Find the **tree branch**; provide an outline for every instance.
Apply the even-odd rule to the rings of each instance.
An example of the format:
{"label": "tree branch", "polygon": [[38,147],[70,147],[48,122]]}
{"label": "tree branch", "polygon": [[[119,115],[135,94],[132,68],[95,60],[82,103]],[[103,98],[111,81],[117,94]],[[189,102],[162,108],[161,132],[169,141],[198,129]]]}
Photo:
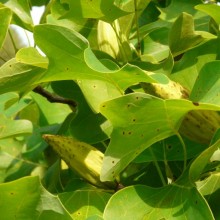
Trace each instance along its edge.
{"label": "tree branch", "polygon": [[54,94],[51,93],[46,90],[42,87],[40,86],[38,86],[34,89],[33,90],[34,92],[39,94],[46,98],[49,102],[54,103],[58,103],[67,104],[74,109],[77,107],[77,103],[73,100],[61,97],[61,96]]}

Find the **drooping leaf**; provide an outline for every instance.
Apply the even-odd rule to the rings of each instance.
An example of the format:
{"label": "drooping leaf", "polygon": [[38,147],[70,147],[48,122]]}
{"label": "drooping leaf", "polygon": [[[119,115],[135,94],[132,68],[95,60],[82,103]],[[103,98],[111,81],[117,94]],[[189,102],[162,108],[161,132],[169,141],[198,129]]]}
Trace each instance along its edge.
{"label": "drooping leaf", "polygon": [[207,204],[204,199],[196,189],[197,188],[186,188],[176,185],[170,185],[160,188],[153,188],[142,185],[137,185],[125,188],[119,191],[112,196],[107,205],[104,212],[104,219],[107,220],[117,219],[124,220],[143,220],[141,219],[147,220],[164,219],[177,220],[186,219],[191,220],[196,219],[207,220],[205,219],[215,220]]}
{"label": "drooping leaf", "polygon": [[183,55],[182,59],[174,64],[173,72],[170,76],[172,80],[179,82],[182,86],[186,87],[189,91],[191,91],[194,85],[196,79],[202,67],[208,62],[216,60],[216,59],[219,54],[219,39],[213,39],[199,46],[188,51]]}
{"label": "drooping leaf", "polygon": [[1,203],[0,208],[1,213],[1,218],[6,219],[55,219],[70,220],[72,219],[69,214],[63,206],[58,197],[51,194],[43,188],[39,181],[39,177],[27,177],[12,182],[1,184],[0,185],[1,196],[5,203]]}
{"label": "drooping leaf", "polygon": [[9,26],[11,20],[12,14],[11,10],[5,7],[1,7],[1,4],[0,6],[0,22],[1,20],[0,31],[1,35],[0,36],[0,48],[1,48],[5,39]]}
{"label": "drooping leaf", "polygon": [[23,48],[19,50],[16,54],[16,59],[18,62],[34,66],[42,68],[47,69],[48,65],[48,59],[39,54],[39,53],[36,48],[30,47],[28,48]]}
{"label": "drooping leaf", "polygon": [[29,2],[26,0],[19,0],[21,1],[13,0],[9,0],[4,3],[4,5],[11,9],[14,14],[13,20],[15,23],[28,29],[31,30],[32,28],[33,23],[30,11]]}
{"label": "drooping leaf", "polygon": [[77,190],[73,192],[68,192],[60,194],[59,193],[59,198],[71,215],[73,219],[79,220],[83,220],[86,219],[91,216],[96,215],[102,215],[103,212],[106,205],[108,201],[111,196],[111,194],[104,192],[99,191],[90,189],[83,189],[81,190]]}
{"label": "drooping leaf", "polygon": [[[189,178],[191,182],[195,182],[199,178],[205,167],[208,163],[209,162],[211,157],[216,150],[220,147],[220,139],[218,139],[215,143],[205,150],[197,157],[196,158],[192,163],[189,170]],[[220,131],[218,136],[219,138],[220,136]]]}
{"label": "drooping leaf", "polygon": [[138,155],[152,144],[177,133],[183,116],[190,110],[208,109],[213,110],[218,110],[220,106],[201,104],[196,106],[191,102],[187,100],[164,100],[142,93],[136,93],[128,95],[103,103],[101,107],[101,113],[113,124],[113,131],[111,135],[111,141],[105,153],[101,176],[101,180],[112,180]]}
{"label": "drooping leaf", "polygon": [[213,18],[217,24],[220,24],[220,18],[219,14],[220,6],[216,4],[198,4],[200,5],[196,5],[195,8],[196,9],[203,12],[207,14]]}
{"label": "drooping leaf", "polygon": [[210,207],[212,211],[215,218],[215,219],[219,219],[220,217],[219,209],[218,207],[218,203],[220,195],[219,191],[220,181],[220,174],[218,173],[217,173],[209,176],[209,177],[202,181],[197,182],[197,187],[200,193],[204,196]]}
{"label": "drooping leaf", "polygon": [[215,104],[220,105],[220,69],[219,71],[220,65],[220,61],[214,61],[208,63],[204,65],[199,74],[196,81],[190,96],[190,99],[196,102],[198,101],[201,102]]}
{"label": "drooping leaf", "polygon": [[42,68],[35,67],[17,62],[14,58],[0,67],[0,92],[1,94],[7,92],[13,92],[13,91],[21,93],[32,88],[36,81],[42,76],[43,72]]}

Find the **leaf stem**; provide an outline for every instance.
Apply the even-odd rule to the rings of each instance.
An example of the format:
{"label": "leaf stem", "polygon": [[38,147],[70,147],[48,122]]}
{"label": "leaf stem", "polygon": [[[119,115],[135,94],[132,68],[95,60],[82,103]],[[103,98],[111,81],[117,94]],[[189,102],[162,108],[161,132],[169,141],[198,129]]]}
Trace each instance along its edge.
{"label": "leaf stem", "polygon": [[187,155],[186,146],[180,134],[177,132],[176,134],[183,148],[183,158],[184,156],[183,160],[184,158],[183,172],[186,170],[187,159]]}
{"label": "leaf stem", "polygon": [[155,165],[161,180],[164,187],[166,184],[166,182],[163,175],[159,165],[153,152],[151,148],[149,148],[149,150],[153,158],[153,161]]}
{"label": "leaf stem", "polygon": [[40,94],[41,95],[46,98],[49,102],[54,103],[58,103],[67,104],[71,107],[72,111],[73,109],[74,111],[77,106],[77,104],[74,100],[65,98],[49,92],[42,87],[41,86],[37,86],[33,91],[36,93]]}

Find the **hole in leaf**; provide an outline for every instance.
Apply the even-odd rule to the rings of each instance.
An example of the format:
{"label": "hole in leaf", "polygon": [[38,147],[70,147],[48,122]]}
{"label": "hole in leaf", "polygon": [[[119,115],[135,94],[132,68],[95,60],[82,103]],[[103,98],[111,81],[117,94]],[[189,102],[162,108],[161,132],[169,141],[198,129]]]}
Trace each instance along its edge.
{"label": "hole in leaf", "polygon": [[116,162],[113,160],[112,163],[113,164]]}
{"label": "hole in leaf", "polygon": [[122,134],[125,135],[125,131],[123,131]]}
{"label": "hole in leaf", "polygon": [[136,122],[136,119],[134,119],[131,121]]}
{"label": "hole in leaf", "polygon": [[133,133],[130,131],[127,133],[130,135]]}

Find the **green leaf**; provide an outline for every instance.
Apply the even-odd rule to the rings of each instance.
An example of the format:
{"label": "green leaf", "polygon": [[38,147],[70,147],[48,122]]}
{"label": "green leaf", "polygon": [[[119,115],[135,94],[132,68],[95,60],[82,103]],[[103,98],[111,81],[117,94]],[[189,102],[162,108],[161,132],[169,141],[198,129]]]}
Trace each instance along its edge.
{"label": "green leaf", "polygon": [[215,143],[205,150],[197,157],[196,158],[192,163],[189,170],[189,179],[192,181],[190,182],[194,182],[199,178],[205,167],[208,163],[210,159],[213,154],[220,146],[220,139],[218,139]]}
{"label": "green leaf", "polygon": [[55,92],[61,96],[71,99],[75,100],[77,102],[78,106],[78,111],[75,118],[73,120],[70,125],[70,126],[69,130],[72,136],[81,141],[92,144],[95,143],[102,141],[107,139],[107,135],[103,132],[102,128],[102,124],[107,120],[100,114],[95,114],[91,109],[87,103],[83,94],[78,85],[73,81],[58,81],[56,82],[52,82],[52,87]]}
{"label": "green leaf", "polygon": [[[43,82],[65,80],[78,80],[78,83],[82,90],[88,102],[95,112],[99,112],[99,107],[101,103],[107,100],[115,98],[122,95],[124,90],[129,86],[141,82],[158,82],[167,83],[167,78],[162,74],[155,74],[146,72],[135,66],[128,64],[117,70],[110,70],[99,61],[89,47],[86,39],[79,34],[66,28],[50,25],[40,25],[35,27],[35,39],[38,45],[49,58],[49,66],[43,77],[38,82]],[[59,54],[59,56],[54,56],[54,53]]]}
{"label": "green leaf", "polygon": [[[160,16],[159,16],[161,20],[164,20],[169,22],[173,22],[183,11],[194,16],[194,18],[198,21],[194,21],[198,24],[198,28],[200,26],[201,29],[201,23],[203,22],[202,26],[204,26],[204,23],[207,27],[208,19],[207,21],[207,16],[205,17],[203,13],[199,12],[193,8],[195,6],[201,3],[201,1],[199,0],[190,1],[182,0],[171,0],[171,2],[168,7],[164,8],[159,8],[159,9],[161,12]],[[205,21],[207,22],[204,22]]]}
{"label": "green leaf", "polygon": [[102,215],[103,212],[106,205],[108,201],[111,196],[112,195],[108,193],[90,189],[89,190],[85,189],[81,189],[83,190],[77,190],[73,192],[68,192],[60,194],[59,195],[60,200],[64,204],[66,209],[71,213],[72,218],[78,220],[84,220],[91,216],[96,215]]}
{"label": "green leaf", "polygon": [[219,54],[219,48],[218,46],[220,42],[219,39],[213,39],[201,45],[186,52],[180,60],[174,64],[173,72],[170,76],[172,80],[179,82],[182,86],[186,87],[189,91],[191,91],[194,85],[196,79],[202,67],[208,62],[216,60],[216,59]]}
{"label": "green leaf", "polygon": [[220,61],[214,61],[208,63],[204,65],[199,74],[196,81],[192,91],[190,95],[190,99],[196,102],[200,102],[209,103],[213,104],[220,105]]}
{"label": "green leaf", "polygon": [[200,5],[196,5],[195,8],[196,9],[205,13],[212,17],[219,26],[220,24],[220,19],[219,12],[220,6],[216,4],[198,4]]}
{"label": "green leaf", "polygon": [[187,188],[176,185],[170,185],[160,188],[153,188],[140,185],[135,186],[131,186],[123,189],[114,194],[109,201],[105,209],[104,214],[104,219],[107,220],[117,219],[124,220],[143,220],[152,220],[159,219],[180,220],[185,219],[192,220],[197,219],[206,220],[208,219],[213,220],[214,218],[205,200],[195,188]]}
{"label": "green leaf", "polygon": [[39,109],[41,113],[41,126],[49,125],[53,124],[62,123],[66,117],[70,112],[72,112],[69,106],[65,104],[57,103],[51,103],[45,98],[40,95],[33,92],[31,95],[34,101],[36,102]]}
{"label": "green leaf", "polygon": [[12,120],[5,117],[4,115],[0,114],[0,119],[1,123],[0,128],[0,139],[5,138],[12,137],[20,135],[29,134],[32,132],[32,125],[30,121],[24,120]]}
{"label": "green leaf", "polygon": [[[144,162],[149,162],[154,161],[154,157],[155,157],[157,161],[166,161],[164,160],[171,161],[180,161],[184,160],[184,150],[177,136],[173,136],[158,142],[154,144],[150,147],[143,151],[135,160],[135,162],[139,163]],[[203,145],[199,143],[196,143],[187,139],[183,138],[185,145],[186,145],[187,159],[189,159],[193,158],[207,148],[207,145]],[[150,151],[153,151],[153,155],[152,155]]]}
{"label": "green leaf", "polygon": [[24,92],[27,90],[31,89],[35,83],[43,73],[43,69],[35,67],[17,62],[14,58],[3,65],[0,69],[0,94],[2,93],[14,91],[20,92]]}
{"label": "green leaf", "polygon": [[11,10],[5,7],[1,7],[1,4],[0,6],[0,22],[1,20],[0,31],[1,35],[0,36],[0,48],[1,48],[5,39],[9,26],[11,20],[12,14]]}
{"label": "green leaf", "polygon": [[19,50],[16,54],[16,59],[18,62],[34,66],[42,68],[47,69],[48,65],[48,59],[45,57],[44,57],[41,55],[40,54],[36,48],[30,47],[28,48],[23,48]]}
{"label": "green leaf", "polygon": [[107,0],[109,1],[99,0],[94,1],[86,0],[81,0],[77,1],[63,0],[62,3],[66,3],[68,4],[70,9],[68,13],[66,13],[65,17],[71,17],[73,16],[87,18],[101,19],[102,20],[110,23],[114,21],[116,19],[120,17],[128,14],[128,12],[126,12],[115,6],[114,1],[115,0]]}
{"label": "green leaf", "polygon": [[142,93],[137,93],[128,95],[103,103],[100,109],[101,113],[113,124],[113,131],[111,135],[111,141],[105,153],[101,175],[102,181],[112,180],[136,157],[144,150],[154,143],[178,133],[179,126],[183,117],[188,111],[193,110],[205,109],[216,110],[220,109],[220,106],[201,104],[198,106],[187,100],[164,100]]}
{"label": "green leaf", "polygon": [[59,200],[58,197],[52,195],[43,188],[40,183],[38,177],[27,177],[8,183],[0,184],[1,197],[5,203],[1,203],[0,208],[1,213],[1,218],[6,219],[55,219],[70,220],[72,219]]}
{"label": "green leaf", "polygon": [[24,27],[29,29],[30,30],[32,29],[33,23],[30,11],[29,2],[26,0],[19,0],[21,1],[13,0],[8,0],[4,5],[11,9],[14,14],[14,18],[13,19],[15,23],[22,26],[23,24],[24,26]]}
{"label": "green leaf", "polygon": [[143,55],[141,56],[141,60],[144,61],[148,61],[152,63],[158,63],[163,60],[166,59],[169,55],[169,51],[168,42],[167,37],[168,39],[168,29],[166,28],[161,28],[154,30],[146,36],[143,40],[144,47],[143,48]]}
{"label": "green leaf", "polygon": [[203,42],[205,40],[201,35],[196,33],[194,30],[194,21],[192,15],[183,12],[175,21],[172,26],[170,32],[169,39],[169,43],[172,54],[175,56],[179,55]]}
{"label": "green leaf", "polygon": [[219,207],[217,201],[219,201],[220,191],[219,192],[220,184],[220,174],[218,173],[214,174],[211,174],[209,177],[202,181],[197,182],[197,187],[200,193],[204,196],[208,203],[212,211],[215,218],[215,219],[219,219],[220,218]]}

